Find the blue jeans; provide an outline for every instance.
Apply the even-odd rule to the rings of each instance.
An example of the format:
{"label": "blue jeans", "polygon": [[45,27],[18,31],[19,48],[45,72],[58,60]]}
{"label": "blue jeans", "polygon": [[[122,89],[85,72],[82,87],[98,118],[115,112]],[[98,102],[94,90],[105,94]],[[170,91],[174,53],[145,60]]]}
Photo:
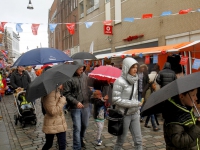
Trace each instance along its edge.
{"label": "blue jeans", "polygon": [[115,145],[114,150],[121,150],[122,147],[127,135],[129,129],[130,131],[134,142],[135,150],[143,150],[142,141],[141,129],[140,124],[139,117],[140,119],[139,112],[139,111],[137,112],[136,113],[132,115],[127,115],[129,116],[125,115],[124,117],[123,124],[123,134],[119,136],[117,136],[117,140]]}
{"label": "blue jeans", "polygon": [[87,108],[77,109],[71,109],[71,115],[73,123],[73,150],[81,150],[81,139],[82,141],[87,127],[89,123],[90,109],[88,106]]}
{"label": "blue jeans", "polygon": [[156,129],[155,116],[154,115],[151,115],[147,116],[145,123],[146,126],[148,124],[150,117],[151,119],[151,123],[154,129],[155,127]]}
{"label": "blue jeans", "polygon": [[56,134],[58,142],[59,150],[66,150],[66,132],[60,132],[62,133],[52,134],[45,134],[46,142],[42,149],[43,150],[49,150],[52,146],[54,137]]}

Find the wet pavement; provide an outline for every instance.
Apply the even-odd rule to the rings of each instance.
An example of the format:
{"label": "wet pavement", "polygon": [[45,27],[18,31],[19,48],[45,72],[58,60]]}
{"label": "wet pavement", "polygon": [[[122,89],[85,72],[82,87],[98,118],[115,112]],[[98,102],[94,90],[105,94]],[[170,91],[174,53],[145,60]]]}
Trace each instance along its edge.
{"label": "wet pavement", "polygon": [[[15,126],[14,118],[14,114],[16,114],[16,108],[14,104],[14,99],[13,95],[8,95],[10,96],[5,96],[0,104],[0,115],[4,117],[0,122],[0,150],[41,150],[44,144],[45,140],[45,135],[42,131],[43,119],[43,115],[41,109],[40,100],[36,100],[36,111],[38,121],[36,125],[27,124],[25,128],[22,128],[21,124],[19,123]],[[89,123],[89,126],[85,135],[85,138],[86,150],[94,150],[98,149],[103,150],[112,150],[114,145],[116,141],[116,137],[111,135],[107,131],[107,121],[105,121],[104,129],[102,135],[102,140],[103,142],[101,146],[97,146],[95,138],[96,136],[96,129],[95,122],[91,116]],[[143,140],[144,150],[165,150],[165,144],[163,136],[163,132],[162,128],[163,122],[159,117],[159,123],[160,123],[159,127],[161,130],[154,132],[152,128],[145,128],[143,123],[141,123],[142,134]],[[72,144],[73,138],[72,131],[72,121],[69,112],[66,117],[68,127],[67,134],[67,150],[72,150]],[[123,147],[124,150],[134,150],[133,142],[132,137],[129,133]],[[56,136],[54,140],[53,146],[50,150],[57,150]],[[149,121],[149,125],[151,125],[150,123]]]}

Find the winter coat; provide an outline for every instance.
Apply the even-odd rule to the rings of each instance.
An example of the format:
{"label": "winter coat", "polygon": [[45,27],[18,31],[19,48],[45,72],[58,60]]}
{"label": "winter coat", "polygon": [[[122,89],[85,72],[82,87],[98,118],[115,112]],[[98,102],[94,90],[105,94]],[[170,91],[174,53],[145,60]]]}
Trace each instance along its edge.
{"label": "winter coat", "polygon": [[24,71],[23,70],[22,75],[18,73],[18,72],[17,68],[12,74],[10,79],[10,83],[13,88],[15,89],[19,87],[24,88],[26,90],[29,84],[30,82],[31,84],[31,80],[30,77],[26,71]]}
{"label": "winter coat", "polygon": [[196,118],[194,115],[193,108],[191,107],[186,107],[182,105],[178,99],[170,99],[165,102],[163,112],[163,118],[165,119],[163,127],[164,129],[164,136],[166,144],[166,150],[198,150],[200,146],[199,144],[200,136],[200,123]]}
{"label": "winter coat", "polygon": [[42,99],[43,106],[46,112],[45,116],[44,117],[43,129],[41,130],[46,134],[54,134],[62,132],[64,132],[67,130],[67,126],[65,118],[63,111],[63,108],[66,103],[66,100],[64,96],[61,97],[61,96],[59,89],[56,93],[56,91],[52,91],[51,93],[44,97]]}
{"label": "winter coat", "polygon": [[161,70],[158,74],[156,81],[161,87],[161,88],[171,82],[175,80],[176,79],[176,75],[174,71],[171,70],[171,66],[169,62],[166,62],[164,66],[163,70]]}
{"label": "winter coat", "polygon": [[[76,109],[77,107],[77,105],[80,101],[84,106],[85,108],[89,106],[89,100],[92,93],[92,91],[90,94],[90,90],[88,86],[88,76],[84,73],[83,72],[81,76],[78,76],[75,72],[74,76],[67,81],[63,84],[63,95],[65,96],[68,103],[71,109]],[[80,62],[76,61],[79,63],[80,67],[84,65],[85,64],[80,64]]]}
{"label": "winter coat", "polygon": [[130,98],[131,94],[133,85],[132,85],[128,82],[127,77],[129,71],[132,65],[137,64],[138,62],[132,58],[125,58],[122,65],[122,76],[115,80],[113,87],[113,91],[112,98],[113,105],[116,105],[115,109],[116,109],[122,114],[124,114],[125,109],[128,108],[129,108],[127,114],[128,115],[134,114],[139,110],[140,106],[139,107],[140,102],[138,100],[138,79],[134,84],[134,88],[133,95],[131,101]]}

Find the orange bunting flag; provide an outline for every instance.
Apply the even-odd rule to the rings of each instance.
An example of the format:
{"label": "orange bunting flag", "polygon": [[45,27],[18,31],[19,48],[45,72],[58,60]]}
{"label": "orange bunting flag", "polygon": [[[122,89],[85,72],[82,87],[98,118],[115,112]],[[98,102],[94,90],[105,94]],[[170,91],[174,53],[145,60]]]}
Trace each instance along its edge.
{"label": "orange bunting flag", "polygon": [[33,35],[37,35],[37,32],[40,24],[32,24],[31,28],[32,30]]}
{"label": "orange bunting flag", "polygon": [[146,56],[145,59],[145,64],[150,64],[150,56]]}
{"label": "orange bunting flag", "polygon": [[1,22],[0,25],[0,31],[4,32],[4,27],[7,22]]}
{"label": "orange bunting flag", "polygon": [[152,18],[153,16],[153,14],[143,14],[142,17],[142,19]]}
{"label": "orange bunting flag", "polygon": [[180,9],[179,14],[185,14],[189,13],[192,9],[187,9],[185,10],[181,10]]}
{"label": "orange bunting flag", "polygon": [[183,65],[187,65],[188,63],[188,57],[186,56],[182,56],[179,64]]}
{"label": "orange bunting flag", "polygon": [[111,25],[112,24],[112,20],[107,20],[102,23],[105,25]]}
{"label": "orange bunting flag", "polygon": [[75,32],[75,23],[67,23],[66,26],[70,34],[73,35]]}

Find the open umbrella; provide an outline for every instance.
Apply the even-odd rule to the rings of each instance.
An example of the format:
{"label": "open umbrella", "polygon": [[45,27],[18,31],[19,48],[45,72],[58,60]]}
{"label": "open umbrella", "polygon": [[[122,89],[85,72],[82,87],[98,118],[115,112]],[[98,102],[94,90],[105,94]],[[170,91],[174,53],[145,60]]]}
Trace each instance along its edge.
{"label": "open umbrella", "polygon": [[75,53],[75,54],[71,56],[71,58],[76,59],[89,59],[93,60],[97,59],[94,55],[88,52],[77,52],[79,53]]}
{"label": "open umbrella", "polygon": [[[200,72],[196,72],[198,73],[192,73],[192,74],[181,77],[168,84],[159,90],[155,92],[153,92],[147,100],[142,109],[141,112],[143,116],[152,114],[157,113],[161,113],[162,111],[162,102],[163,102],[168,99],[179,94],[189,91],[196,88],[200,87],[200,81],[199,76],[200,78]],[[197,111],[198,113],[198,111],[195,105],[194,105]]]}
{"label": "open umbrella", "polygon": [[14,66],[28,66],[39,65],[53,63],[69,61],[73,60],[70,57],[60,50],[51,48],[38,48],[29,51],[23,54],[17,59],[13,65]]}
{"label": "open umbrella", "polygon": [[109,66],[101,66],[96,68],[89,74],[89,78],[90,77],[100,80],[106,80],[111,83],[112,83],[118,78],[121,76],[121,70],[115,67]]}
{"label": "open umbrella", "polygon": [[75,72],[80,66],[79,65],[65,64],[61,64],[63,65],[59,65],[52,67],[54,68],[49,69],[39,76],[32,82],[30,84],[28,87],[26,94],[26,97],[27,101],[31,102],[36,99],[46,95],[50,93],[51,91],[55,90],[58,85],[60,85],[65,82],[71,77],[72,77]]}

